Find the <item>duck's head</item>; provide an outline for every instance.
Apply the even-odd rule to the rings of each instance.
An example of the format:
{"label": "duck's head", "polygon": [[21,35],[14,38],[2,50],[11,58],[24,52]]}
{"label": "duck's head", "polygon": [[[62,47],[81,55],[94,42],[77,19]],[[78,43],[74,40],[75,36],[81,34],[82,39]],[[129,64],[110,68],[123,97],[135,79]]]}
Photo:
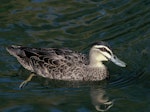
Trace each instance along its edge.
{"label": "duck's head", "polygon": [[109,61],[109,60],[116,64],[117,65],[121,67],[126,67],[126,64],[118,58],[116,57],[118,56],[114,55],[112,51],[106,43],[102,42],[97,42],[99,43],[95,43],[93,44],[89,54],[90,61],[90,65],[93,66],[98,67],[105,66],[101,63],[104,61]]}

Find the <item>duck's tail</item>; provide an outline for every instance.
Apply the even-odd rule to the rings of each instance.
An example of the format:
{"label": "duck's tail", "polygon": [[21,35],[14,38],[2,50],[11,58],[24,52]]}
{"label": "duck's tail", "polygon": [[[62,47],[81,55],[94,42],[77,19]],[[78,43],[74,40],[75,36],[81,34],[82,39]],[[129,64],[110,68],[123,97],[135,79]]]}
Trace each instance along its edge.
{"label": "duck's tail", "polygon": [[20,49],[23,47],[15,45],[12,45],[6,48],[6,50],[12,55],[17,58],[20,57],[21,57],[25,56],[24,52]]}

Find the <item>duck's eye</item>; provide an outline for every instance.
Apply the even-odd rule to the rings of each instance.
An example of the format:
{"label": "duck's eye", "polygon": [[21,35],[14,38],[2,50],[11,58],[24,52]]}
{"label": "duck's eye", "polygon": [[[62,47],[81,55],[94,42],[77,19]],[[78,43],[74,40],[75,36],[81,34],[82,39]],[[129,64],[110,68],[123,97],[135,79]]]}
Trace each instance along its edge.
{"label": "duck's eye", "polygon": [[105,48],[99,48],[99,50],[104,51],[104,52],[107,51]]}
{"label": "duck's eye", "polygon": [[111,55],[111,52],[109,51],[105,48],[97,48],[100,50],[104,52],[106,52]]}

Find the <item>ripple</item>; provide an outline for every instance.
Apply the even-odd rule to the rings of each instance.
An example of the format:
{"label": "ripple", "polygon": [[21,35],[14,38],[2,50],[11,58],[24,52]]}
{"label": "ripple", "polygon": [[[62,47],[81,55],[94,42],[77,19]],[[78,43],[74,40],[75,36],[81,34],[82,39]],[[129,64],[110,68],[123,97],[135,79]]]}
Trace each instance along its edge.
{"label": "ripple", "polygon": [[139,79],[140,80],[141,77],[143,77],[145,72],[143,71],[138,71],[135,73],[124,73],[125,76],[125,74],[128,76],[125,77],[121,75],[121,76],[114,80],[112,80],[109,82],[109,86],[112,87],[126,87],[136,83]]}
{"label": "ripple", "polygon": [[[1,77],[0,82],[1,92],[1,96],[0,100],[3,102],[0,108],[4,111],[37,111],[38,109],[42,110],[51,111],[69,111],[96,111],[97,107],[106,102],[102,102],[114,98],[115,101],[111,111],[140,111],[146,111],[150,110],[147,106],[149,101],[149,76],[150,70],[149,59],[150,55],[149,51],[150,49],[149,45],[150,29],[150,2],[147,0],[112,0],[114,1],[106,0],[71,0],[67,1],[61,0],[39,0],[21,1],[17,0],[13,1],[8,0],[6,1],[1,1],[0,7],[0,41],[1,49],[0,66],[1,68],[0,73]],[[19,90],[18,87],[21,81],[25,79],[28,73],[24,71],[20,73],[18,70],[20,66],[15,59],[6,53],[5,47],[11,44],[19,44],[28,46],[43,47],[67,47],[74,50],[88,53],[89,45],[94,42],[102,40],[110,43],[116,55],[122,58],[127,64],[127,68],[122,69],[108,63],[108,67],[111,75],[110,80],[99,83],[89,84],[71,84],[66,85],[62,82],[58,83],[57,88],[51,80],[46,87],[47,82],[43,78],[35,79],[24,90]],[[93,99],[91,99],[90,92],[93,92]],[[11,77],[19,73],[19,77]],[[89,90],[95,87],[99,88],[96,90]],[[108,93],[106,97],[104,93]]]}

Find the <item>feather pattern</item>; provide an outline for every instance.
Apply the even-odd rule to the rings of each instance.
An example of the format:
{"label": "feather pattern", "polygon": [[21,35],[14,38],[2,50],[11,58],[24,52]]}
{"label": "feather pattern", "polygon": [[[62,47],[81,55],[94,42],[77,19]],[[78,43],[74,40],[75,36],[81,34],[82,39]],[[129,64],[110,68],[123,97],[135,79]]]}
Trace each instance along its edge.
{"label": "feather pattern", "polygon": [[[17,46],[13,45],[7,48],[7,51],[12,55],[17,58],[17,59],[23,67],[30,71],[35,73],[40,76],[52,79],[62,80],[71,81],[97,81],[105,79],[108,75],[108,73],[107,68],[103,65],[102,61],[107,61],[109,57],[113,57],[113,53],[112,52],[109,48],[104,45],[100,45],[100,43],[99,43],[95,45],[91,48],[88,58],[85,54],[83,54],[67,49],[47,48],[33,48],[29,47]],[[124,64],[123,61],[122,64]]]}

